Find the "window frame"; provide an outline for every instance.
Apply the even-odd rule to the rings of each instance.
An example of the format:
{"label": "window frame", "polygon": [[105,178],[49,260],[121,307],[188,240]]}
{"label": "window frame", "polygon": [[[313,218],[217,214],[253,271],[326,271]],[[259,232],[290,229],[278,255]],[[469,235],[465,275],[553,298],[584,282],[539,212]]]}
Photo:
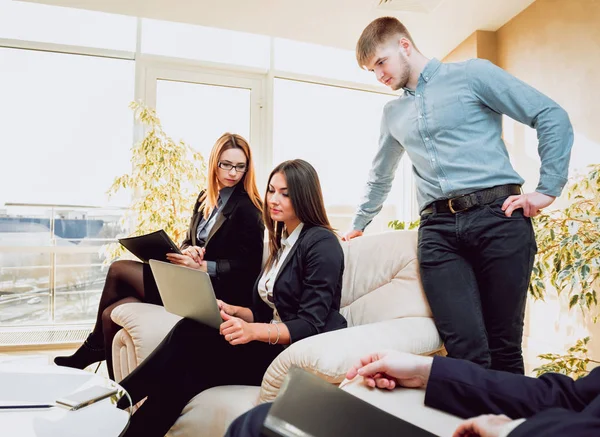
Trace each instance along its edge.
{"label": "window frame", "polygon": [[[29,50],[130,60],[135,61],[134,98],[138,101],[142,101],[150,107],[156,107],[156,82],[161,79],[237,87],[251,89],[251,130],[250,143],[256,145],[254,150],[257,170],[257,182],[261,187],[266,185],[267,178],[273,165],[274,93],[275,79],[281,79],[394,96],[399,96],[382,85],[375,85],[275,69],[274,49],[275,37],[270,37],[270,68],[265,69],[156,55],[144,54],[140,51],[143,28],[141,18],[137,18],[136,43],[136,51],[132,52],[72,45],[0,38],[0,47],[15,49]],[[33,246],[21,247],[1,246],[0,251],[8,253],[20,253],[27,252],[52,253],[53,259],[66,249],[55,246]],[[416,218],[418,214],[413,189],[409,188],[411,201],[410,216]],[[145,133],[138,125],[134,125],[133,142],[140,141]],[[405,186],[411,172],[404,171],[399,182]],[[90,208],[103,208],[107,205],[97,205]],[[37,325],[28,323],[20,325],[27,327]],[[55,324],[53,315],[50,324]]]}

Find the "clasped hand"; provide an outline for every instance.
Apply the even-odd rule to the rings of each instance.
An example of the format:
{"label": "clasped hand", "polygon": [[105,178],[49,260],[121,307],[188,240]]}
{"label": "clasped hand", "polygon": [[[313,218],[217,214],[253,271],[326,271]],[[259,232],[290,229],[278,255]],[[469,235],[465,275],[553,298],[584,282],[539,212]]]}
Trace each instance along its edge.
{"label": "clasped hand", "polygon": [[206,272],[207,268],[206,262],[204,261],[205,249],[201,247],[195,246],[190,246],[185,249],[181,251],[181,254],[171,253],[167,253],[166,256],[171,263],[199,270]]}

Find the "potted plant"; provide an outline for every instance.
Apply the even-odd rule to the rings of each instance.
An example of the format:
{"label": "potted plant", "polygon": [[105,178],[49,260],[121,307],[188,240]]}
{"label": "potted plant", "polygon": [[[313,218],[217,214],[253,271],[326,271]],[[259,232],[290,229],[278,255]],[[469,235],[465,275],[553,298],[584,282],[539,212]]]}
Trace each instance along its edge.
{"label": "potted plant", "polygon": [[[182,241],[189,224],[189,220],[193,205],[200,191],[206,184],[206,164],[203,156],[182,141],[176,142],[165,133],[154,110],[138,102],[131,102],[130,107],[134,112],[136,122],[143,126],[145,134],[142,140],[132,147],[132,172],[117,177],[108,191],[109,197],[123,189],[128,189],[132,194],[132,201],[121,219],[122,227],[132,230],[128,236],[136,236],[162,229],[176,242]],[[107,263],[124,254],[125,250],[119,243],[112,243],[105,248]]]}

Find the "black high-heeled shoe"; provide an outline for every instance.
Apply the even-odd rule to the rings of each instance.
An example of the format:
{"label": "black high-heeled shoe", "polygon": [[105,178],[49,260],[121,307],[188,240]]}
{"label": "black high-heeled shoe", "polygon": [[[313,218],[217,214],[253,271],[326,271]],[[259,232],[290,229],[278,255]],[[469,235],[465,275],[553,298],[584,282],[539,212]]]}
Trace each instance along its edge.
{"label": "black high-heeled shoe", "polygon": [[90,334],[81,347],[70,356],[59,356],[54,358],[54,363],[59,366],[83,369],[91,364],[105,360],[105,348],[102,346],[97,346],[92,343]]}

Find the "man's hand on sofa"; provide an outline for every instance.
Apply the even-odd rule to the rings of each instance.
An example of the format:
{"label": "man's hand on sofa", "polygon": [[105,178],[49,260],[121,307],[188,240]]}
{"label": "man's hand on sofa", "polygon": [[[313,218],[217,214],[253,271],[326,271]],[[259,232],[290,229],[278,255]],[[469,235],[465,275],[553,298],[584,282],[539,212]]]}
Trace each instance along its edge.
{"label": "man's hand on sofa", "polygon": [[433,358],[391,350],[373,354],[363,357],[358,364],[351,368],[345,377],[350,380],[354,378],[358,375],[362,376],[369,387],[393,390],[398,385],[403,387],[414,388],[425,388],[427,384],[431,370]]}
{"label": "man's hand on sofa", "polygon": [[348,232],[342,237],[343,242],[344,241],[348,241],[354,238],[359,237],[363,235],[363,231],[357,230],[352,230]]}
{"label": "man's hand on sofa", "polygon": [[496,415],[488,414],[469,419],[461,423],[454,433],[452,437],[500,437],[507,434],[504,431],[506,426],[514,420],[504,415]]}

